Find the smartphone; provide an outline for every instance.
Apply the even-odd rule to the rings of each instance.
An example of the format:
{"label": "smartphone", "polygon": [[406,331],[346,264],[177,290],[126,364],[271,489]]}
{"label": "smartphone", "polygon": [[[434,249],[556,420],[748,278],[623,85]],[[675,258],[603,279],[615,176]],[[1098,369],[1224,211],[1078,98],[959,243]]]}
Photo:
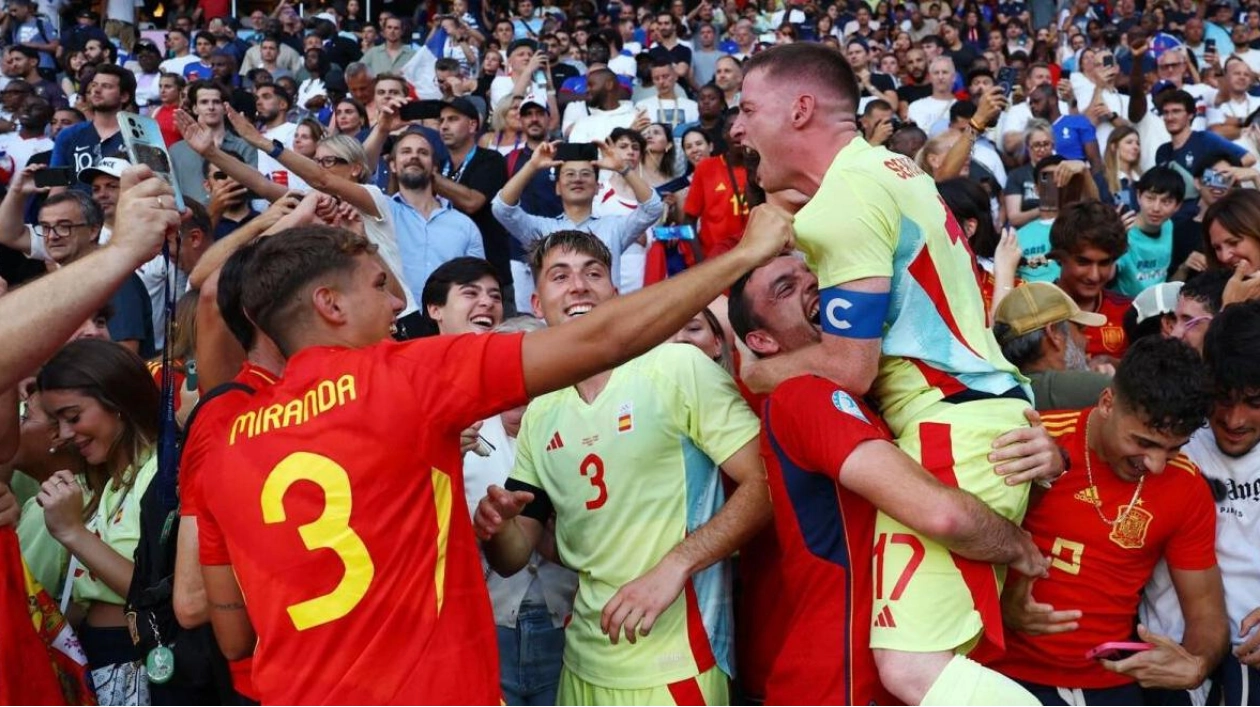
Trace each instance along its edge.
{"label": "smartphone", "polygon": [[1137,653],[1152,649],[1154,645],[1143,642],[1105,642],[1089,650],[1086,654],[1087,660],[1117,660],[1128,657]]}
{"label": "smartphone", "polygon": [[680,240],[695,240],[696,234],[693,226],[689,225],[675,225],[673,226],[659,226],[651,228],[651,234],[652,238],[659,241]]}
{"label": "smartphone", "polygon": [[997,75],[997,84],[1001,86],[1006,97],[1010,98],[1014,89],[1018,82],[1018,70],[1013,67],[1006,66],[999,69]]}
{"label": "smartphone", "polygon": [[1039,193],[1039,198],[1041,202],[1048,204],[1057,204],[1059,197],[1059,189],[1055,181],[1055,175],[1053,171],[1048,170],[1041,173],[1039,179],[1040,184]]}
{"label": "smartphone", "polygon": [[1101,65],[1105,67],[1111,67],[1115,66],[1115,59],[1114,55],[1107,54],[1102,57]]}
{"label": "smartphone", "polygon": [[547,86],[547,72],[543,69],[537,69],[532,76],[532,83],[537,86]]}
{"label": "smartphone", "polygon": [[132,165],[144,164],[148,166],[173,188],[176,207],[181,212],[185,211],[185,202],[178,183],[173,174],[169,155],[160,129],[155,119],[128,112],[119,112],[118,117],[120,122],[122,136]]}
{"label": "smartphone", "polygon": [[67,187],[72,185],[77,177],[73,167],[47,167],[34,173],[34,182],[35,186],[40,188],[51,187]]}
{"label": "smartphone", "polygon": [[1216,53],[1216,40],[1210,38],[1204,40],[1205,48],[1205,53],[1211,52],[1212,53]]}
{"label": "smartphone", "polygon": [[420,100],[418,101],[413,101],[403,105],[399,110],[399,117],[405,121],[428,120],[440,118],[442,108],[445,102],[438,100]]}
{"label": "smartphone", "polygon": [[562,162],[575,161],[582,161],[595,162],[599,160],[599,147],[593,143],[562,143],[556,148],[555,159]]}

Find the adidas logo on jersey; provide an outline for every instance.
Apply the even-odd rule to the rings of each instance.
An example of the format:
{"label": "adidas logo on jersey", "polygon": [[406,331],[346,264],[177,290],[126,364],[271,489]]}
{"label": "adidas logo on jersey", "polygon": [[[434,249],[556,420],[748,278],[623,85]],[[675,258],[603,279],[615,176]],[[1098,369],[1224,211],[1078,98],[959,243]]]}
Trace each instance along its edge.
{"label": "adidas logo on jersey", "polygon": [[555,451],[563,448],[564,444],[557,430],[553,435],[553,436],[545,448],[548,451]]}
{"label": "adidas logo on jersey", "polygon": [[888,605],[884,605],[876,616],[874,622],[874,627],[891,628],[896,628],[896,624],[890,609]]}
{"label": "adidas logo on jersey", "polygon": [[1074,495],[1074,499],[1080,501],[1096,506],[1100,506],[1101,505],[1098,493],[1096,487],[1092,486],[1078,492]]}

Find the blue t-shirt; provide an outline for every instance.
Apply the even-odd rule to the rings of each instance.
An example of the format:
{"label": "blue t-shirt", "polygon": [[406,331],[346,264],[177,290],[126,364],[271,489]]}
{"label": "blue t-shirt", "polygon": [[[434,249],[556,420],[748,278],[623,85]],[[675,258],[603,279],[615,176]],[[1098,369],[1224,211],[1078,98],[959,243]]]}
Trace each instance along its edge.
{"label": "blue t-shirt", "polygon": [[107,324],[111,340],[116,341],[136,340],[139,344],[139,355],[146,360],[156,354],[152,308],[152,301],[141,279],[133,272],[109,301],[114,311]]}
{"label": "blue t-shirt", "polygon": [[1158,234],[1154,236],[1145,232],[1135,225],[1128,232],[1129,249],[1117,262],[1115,289],[1122,294],[1129,297],[1135,297],[1149,287],[1165,282],[1171,264],[1173,244],[1173,222],[1170,218],[1162,225]]}
{"label": "blue t-shirt", "polygon": [[200,79],[209,80],[213,77],[212,67],[208,65],[203,65],[200,61],[191,63],[184,67],[183,71],[183,75],[186,81],[191,82]]}
{"label": "blue t-shirt", "polygon": [[[56,167],[72,166],[76,174],[107,157],[122,157],[126,160],[126,153],[121,130],[102,142],[92,122],[88,121],[64,128],[57,136],[52,153],[50,165]],[[90,194],[91,187],[76,179],[70,187]]]}
{"label": "blue t-shirt", "polygon": [[1166,142],[1157,148],[1155,159],[1157,165],[1174,167],[1181,174],[1186,183],[1186,191],[1182,208],[1178,213],[1178,217],[1187,210],[1189,204],[1191,211],[1197,212],[1198,193],[1194,186],[1193,177],[1198,160],[1222,152],[1232,155],[1241,160],[1247,153],[1246,149],[1212,132],[1206,131],[1192,131],[1190,136],[1180,148],[1174,148],[1171,142]]}
{"label": "blue t-shirt", "polygon": [[1051,249],[1050,232],[1053,220],[1037,219],[1019,228],[1017,232],[1017,239],[1023,253],[1016,276],[1027,282],[1053,282],[1058,279],[1060,272],[1060,265],[1055,261],[1048,258]]}
{"label": "blue t-shirt", "polygon": [[1082,115],[1063,115],[1053,125],[1055,141],[1055,152],[1066,159],[1073,160],[1086,160],[1085,145],[1097,142],[1096,130],[1088,118]]}

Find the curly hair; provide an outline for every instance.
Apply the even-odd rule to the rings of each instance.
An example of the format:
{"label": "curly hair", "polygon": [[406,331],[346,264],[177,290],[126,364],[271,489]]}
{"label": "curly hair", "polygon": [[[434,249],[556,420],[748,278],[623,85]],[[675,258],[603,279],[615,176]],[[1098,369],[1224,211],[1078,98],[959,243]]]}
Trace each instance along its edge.
{"label": "curly hair", "polygon": [[1187,437],[1204,425],[1213,403],[1212,388],[1207,368],[1195,350],[1179,340],[1148,337],[1134,342],[1128,349],[1116,371],[1111,386],[1119,405],[1140,415],[1148,426],[1159,432],[1179,437]]}

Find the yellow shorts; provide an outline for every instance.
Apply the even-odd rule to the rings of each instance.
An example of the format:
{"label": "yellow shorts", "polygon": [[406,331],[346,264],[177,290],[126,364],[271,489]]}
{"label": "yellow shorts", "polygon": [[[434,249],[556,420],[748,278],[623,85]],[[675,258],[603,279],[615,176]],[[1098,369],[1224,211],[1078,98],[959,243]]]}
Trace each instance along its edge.
{"label": "yellow shorts", "polygon": [[570,671],[566,666],[561,670],[556,701],[558,705],[729,705],[729,680],[719,667],[715,666],[695,677],[656,687],[636,689],[614,689],[598,686],[585,681]]}
{"label": "yellow shorts", "polygon": [[[956,651],[967,655],[983,640],[984,648],[972,658],[987,657],[989,648],[1003,648],[1000,596],[1006,568],[967,560],[882,513],[877,515],[873,566],[875,590],[872,614],[871,648],[910,652]],[[973,493],[998,514],[1019,524],[1027,508],[1029,485],[1007,486],[988,460],[993,440],[1007,431],[1027,425],[1021,412],[1029,406],[1025,401],[1002,399],[969,402],[962,404],[940,403],[930,408],[896,440],[899,447],[943,483]]]}

